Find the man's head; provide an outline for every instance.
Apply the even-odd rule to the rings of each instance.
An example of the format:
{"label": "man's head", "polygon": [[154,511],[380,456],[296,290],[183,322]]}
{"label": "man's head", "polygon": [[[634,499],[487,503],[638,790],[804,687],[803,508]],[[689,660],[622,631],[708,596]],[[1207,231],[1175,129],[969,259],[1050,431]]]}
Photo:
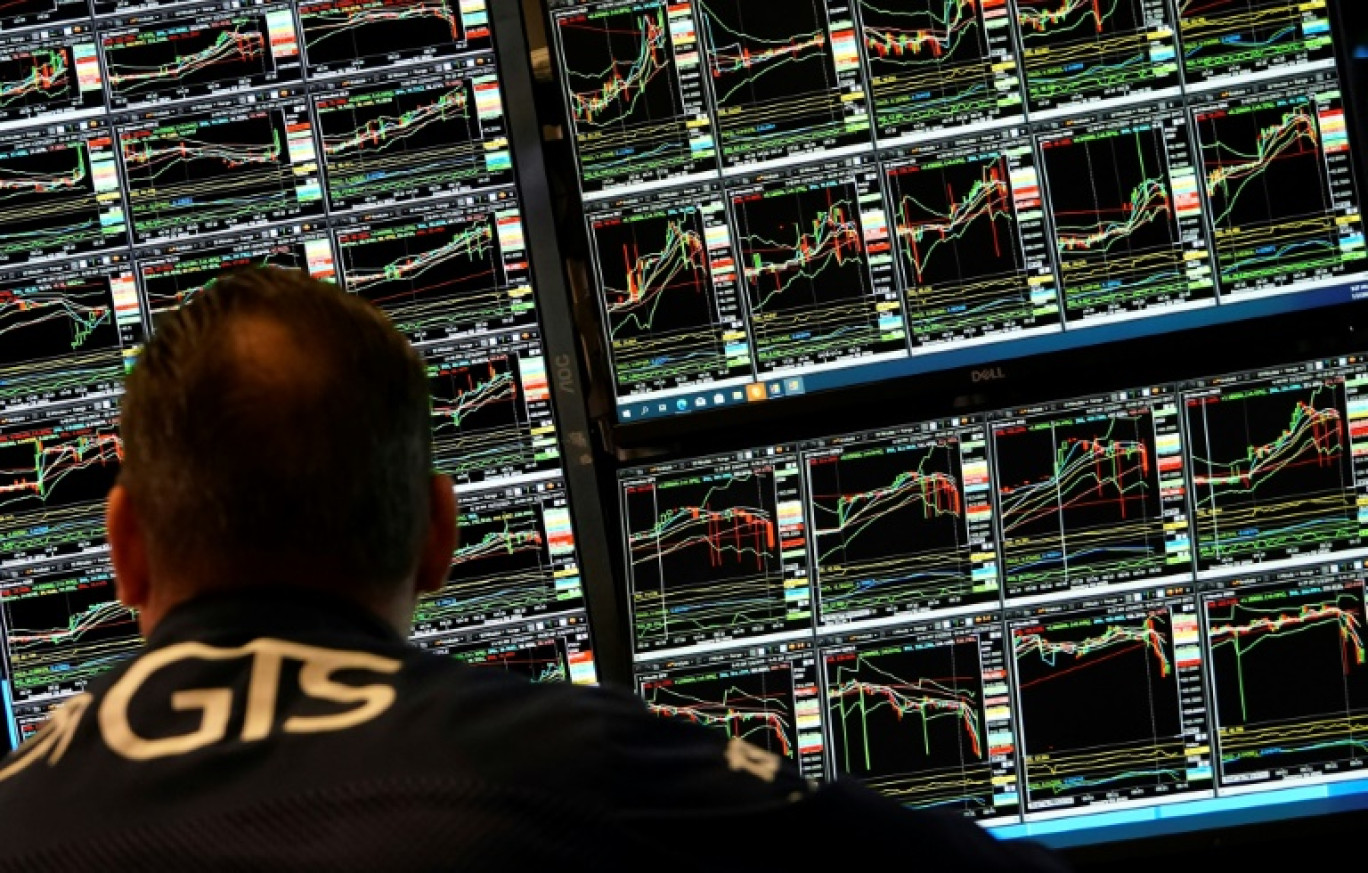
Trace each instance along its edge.
{"label": "man's head", "polygon": [[223,276],[182,309],[162,320],[129,375],[120,413],[124,460],[118,486],[110,494],[107,525],[122,600],[139,608],[145,634],[169,607],[201,593],[247,586],[293,584],[327,589],[359,601],[406,628],[416,592],[440,586],[450,561],[455,531],[450,479],[432,474],[430,400],[423,361],[383,315],[365,301],[295,270],[254,268]]}

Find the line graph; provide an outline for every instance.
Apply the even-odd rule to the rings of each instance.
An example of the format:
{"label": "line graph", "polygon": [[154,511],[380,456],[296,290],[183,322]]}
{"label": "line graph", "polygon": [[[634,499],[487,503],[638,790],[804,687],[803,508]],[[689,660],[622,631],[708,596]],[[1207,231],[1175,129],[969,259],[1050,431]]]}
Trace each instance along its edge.
{"label": "line graph", "polygon": [[951,434],[941,437],[906,438],[852,445],[837,452],[813,452],[804,458],[821,623],[926,610],[953,604],[998,598],[991,561],[983,562],[982,554],[992,551],[991,510],[985,493],[972,494],[966,491],[966,475],[985,478],[987,459],[964,445],[970,434]]}
{"label": "line graph", "polygon": [[[41,130],[0,137],[0,262],[17,262],[103,250],[124,241],[122,210],[118,208],[117,184],[107,129],[97,128],[86,133],[53,135]],[[111,198],[103,176],[114,183]]]}
{"label": "line graph", "polygon": [[262,85],[298,77],[298,62],[281,67],[272,51],[272,37],[264,13],[242,13],[226,17],[204,16],[167,18],[150,26],[105,31],[101,39],[106,66],[106,79],[112,106],[129,107],[211,94],[221,91],[242,89],[244,83]]}
{"label": "line graph", "polygon": [[532,637],[514,638],[507,642],[491,644],[462,641],[463,645],[451,645],[444,641],[435,641],[434,646],[428,647],[470,666],[498,670],[524,678],[533,683],[573,681],[573,674],[586,653],[577,644],[585,641],[540,634]]}
{"label": "line graph", "polygon": [[1186,137],[1186,125],[1179,115],[1170,112],[1141,119],[1124,116],[1123,120],[1070,130],[1064,135],[1042,139],[1043,168],[1048,186],[1066,318],[1079,320],[1184,303],[1215,296],[1200,208]]}
{"label": "line graph", "polygon": [[564,70],[565,97],[579,152],[582,191],[598,191],[646,181],[684,176],[716,170],[716,150],[708,123],[692,16],[689,7],[662,1],[628,5],[599,3],[555,14],[554,24]]}
{"label": "line graph", "polygon": [[991,761],[985,707],[984,666],[977,637],[956,638],[841,648],[823,654],[825,716],[832,742],[831,754],[836,770],[855,777],[904,805],[919,808],[953,808],[981,817],[994,810],[993,781],[998,772]]}
{"label": "line graph", "polygon": [[793,668],[789,663],[778,662],[756,666],[727,664],[727,669],[708,667],[669,671],[664,678],[638,681],[638,692],[651,712],[661,717],[689,721],[745,741],[779,756],[795,760],[799,759],[798,720],[799,709]]}
{"label": "line graph", "polygon": [[1059,322],[1059,308],[1046,240],[1039,186],[1030,149],[994,138],[955,146],[922,147],[884,165],[885,182],[891,204],[893,235],[907,293],[908,319],[914,338],[920,343],[935,344],[1008,332],[1046,328]]}
{"label": "line graph", "polygon": [[371,83],[334,92],[316,93],[312,98],[320,130],[329,206],[336,211],[374,204],[395,203],[512,181],[507,150],[495,152],[492,147],[503,142],[499,89],[493,77],[453,74],[380,78]]}
{"label": "line graph", "polygon": [[683,473],[658,477],[624,488],[624,508],[630,569],[630,601],[636,650],[641,651],[722,638],[734,639],[766,631],[786,630],[806,624],[806,588],[793,591],[785,558],[780,516],[781,488],[797,489],[791,470],[780,481],[772,465],[759,464],[695,475]]}
{"label": "line graph", "polygon": [[73,21],[86,22],[90,16],[90,7],[85,3],[78,0],[8,0],[0,10],[0,27],[7,31],[20,27],[25,27],[40,24],[56,24]]}
{"label": "line graph", "polygon": [[431,388],[435,468],[463,484],[502,478],[553,467],[557,455],[544,368],[540,358],[530,359],[514,350],[490,351],[472,349],[468,352],[429,362],[429,381]]}
{"label": "line graph", "polygon": [[[1188,786],[1186,728],[1181,689],[1198,687],[1199,675],[1179,669],[1175,648],[1176,618],[1172,605],[1160,602],[1138,607],[1115,597],[1113,606],[1074,611],[1060,609],[1038,619],[1012,623],[1011,636],[1020,719],[1018,737],[1024,766],[1026,810],[1056,808],[1065,797],[1075,806],[1180,790]],[[1200,725],[1203,715],[1197,711],[1194,722]]]}
{"label": "line graph", "polygon": [[1019,113],[1022,101],[1009,21],[1000,11],[992,12],[978,0],[932,0],[914,3],[907,0],[859,0],[860,44],[870,72],[870,97],[875,118],[875,131],[881,143],[899,142],[919,134],[964,125],[994,122]]}
{"label": "line graph", "polygon": [[1028,106],[1035,113],[1122,94],[1127,95],[1174,88],[1179,84],[1174,27],[1164,0],[1017,0],[1015,21],[1022,50],[1022,66]]}
{"label": "line graph", "polygon": [[770,9],[742,0],[701,0],[697,4],[706,78],[711,88],[723,165],[778,158],[819,148],[843,147],[868,139],[869,122],[863,101],[844,98],[863,86],[854,22],[829,20],[827,4],[807,0],[790,4],[783,15],[773,15]]}
{"label": "line graph", "polygon": [[76,504],[14,515],[6,514],[0,515],[0,567],[101,552],[106,549],[103,502]]}
{"label": "line graph", "polygon": [[1286,286],[1311,277],[1332,276],[1353,268],[1362,257],[1362,227],[1352,180],[1340,171],[1352,162],[1343,133],[1326,133],[1325,123],[1336,129],[1342,122],[1342,106],[1337,92],[1298,89],[1279,94],[1253,96],[1237,91],[1231,97],[1194,110],[1194,126],[1200,150],[1205,195],[1210,203],[1220,286],[1224,294],[1246,293]]}
{"label": "line graph", "polygon": [[313,77],[392,64],[434,59],[487,47],[489,40],[488,27],[482,24],[467,27],[456,0],[325,0],[321,2],[299,2],[298,13],[309,75]]}
{"label": "line graph", "polygon": [[238,229],[269,219],[320,215],[323,207],[317,188],[316,161],[299,153],[296,143],[311,136],[304,105],[290,103],[261,107],[223,107],[225,111],[169,115],[144,127],[122,127],[119,136],[128,189],[134,239],[144,242],[177,237],[189,233]]}
{"label": "line graph", "polygon": [[355,223],[340,227],[337,234],[342,284],[388,313],[396,326],[415,342],[467,335],[480,331],[535,324],[535,310],[527,268],[521,216],[515,201],[492,207],[445,205],[416,212],[382,212],[375,215],[361,215]]}
{"label": "line graph", "polygon": [[287,240],[262,234],[247,233],[227,239],[203,240],[172,244],[140,252],[136,267],[141,283],[148,316],[154,331],[164,317],[191,302],[224,272],[252,265],[261,266],[270,265],[310,271],[310,249],[326,241],[326,235],[306,224],[297,226]]}
{"label": "line graph", "polygon": [[56,358],[37,358],[8,366],[0,366],[0,410],[7,412],[27,410],[50,404],[59,398],[79,401],[93,397],[114,397],[121,393],[125,372],[121,349],[104,349],[85,353],[76,353]]}
{"label": "line graph", "polygon": [[543,613],[556,604],[558,595],[549,537],[540,506],[526,501],[522,505],[470,506],[457,517],[461,540],[454,553],[452,567],[447,583],[438,591],[421,597],[415,613],[414,634],[420,636],[463,626],[489,624]]}
{"label": "line graph", "polygon": [[1194,493],[1198,570],[1339,550],[1359,543],[1361,536],[1357,506],[1359,493],[1348,452],[1345,388],[1341,378],[1278,383],[1253,380],[1218,394],[1197,394],[1187,398],[1184,405],[1190,437],[1190,477]]}
{"label": "line graph", "polygon": [[767,370],[905,347],[905,328],[890,271],[884,266],[875,274],[870,263],[871,248],[881,251],[888,249],[886,222],[878,206],[865,207],[862,195],[877,186],[877,180],[856,171],[800,177],[730,191],[740,271],[749,306],[758,369]]}
{"label": "line graph", "polygon": [[1284,768],[1300,773],[1333,772],[1368,758],[1368,669],[1365,665],[1364,632],[1364,584],[1361,578],[1318,576],[1224,592],[1204,599],[1222,778],[1241,781]]}
{"label": "line graph", "polygon": [[[619,393],[626,394],[750,374],[749,355],[740,303],[735,286],[723,204],[720,198],[704,192],[701,196],[627,204],[588,216],[598,282],[600,308],[605,317]],[[714,258],[724,266],[715,271]]]}
{"label": "line graph", "polygon": [[47,281],[10,281],[0,278],[0,367],[102,349],[120,348],[119,334],[115,324],[113,292],[108,277],[67,275]]}
{"label": "line graph", "polygon": [[[1169,541],[1165,524],[1183,508],[1182,489],[1161,484],[1161,466],[1170,476],[1176,468],[1177,426],[1173,412],[1156,412],[1158,404],[1110,405],[1099,403],[1086,411],[1048,414],[994,426],[992,433],[1002,537],[1001,549],[1008,596],[1158,576],[1168,571]],[[1160,444],[1165,446],[1164,460],[1159,453]]]}
{"label": "line graph", "polygon": [[94,678],[137,653],[142,645],[133,610],[119,603],[115,595],[112,569],[103,557],[63,561],[26,570],[0,587],[0,610],[4,616],[5,638],[11,664],[14,699],[17,708],[79,692]]}
{"label": "line graph", "polygon": [[115,478],[122,455],[122,442],[117,431],[117,415],[97,402],[86,408],[76,407],[58,411],[42,410],[8,420],[0,430],[0,513],[22,513],[83,504],[94,505],[102,503]]}
{"label": "line graph", "polygon": [[1178,11],[1184,73],[1190,83],[1240,78],[1278,69],[1333,62],[1334,52],[1325,0],[1303,3],[1279,0],[1180,0]]}

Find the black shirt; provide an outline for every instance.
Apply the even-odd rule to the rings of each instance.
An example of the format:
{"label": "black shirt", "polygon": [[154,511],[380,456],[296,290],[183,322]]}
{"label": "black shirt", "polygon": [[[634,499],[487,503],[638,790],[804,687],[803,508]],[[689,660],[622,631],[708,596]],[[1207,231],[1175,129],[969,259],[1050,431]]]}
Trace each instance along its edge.
{"label": "black shirt", "polygon": [[1000,841],[961,816],[905,809],[850,780],[815,784],[801,777],[788,761],[689,722],[656,717],[630,692],[557,683],[535,684],[499,671],[472,667],[419,651],[365,610],[312,592],[257,590],[199,599],[173,610],[157,627],[142,653],[63,706],[41,732],[0,763],[0,870],[393,871],[575,869],[812,869],[834,858],[842,868],[870,863],[890,850],[914,869],[1061,871],[1060,860],[1033,844]]}

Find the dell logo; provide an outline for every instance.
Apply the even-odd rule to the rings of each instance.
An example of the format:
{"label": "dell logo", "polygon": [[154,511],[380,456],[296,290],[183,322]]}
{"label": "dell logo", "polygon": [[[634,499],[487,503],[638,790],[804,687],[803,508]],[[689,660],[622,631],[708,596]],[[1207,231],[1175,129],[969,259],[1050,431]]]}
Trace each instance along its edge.
{"label": "dell logo", "polygon": [[989,381],[1001,380],[1007,378],[1005,369],[1001,367],[991,367],[987,368],[976,369],[971,372],[971,378],[974,383]]}

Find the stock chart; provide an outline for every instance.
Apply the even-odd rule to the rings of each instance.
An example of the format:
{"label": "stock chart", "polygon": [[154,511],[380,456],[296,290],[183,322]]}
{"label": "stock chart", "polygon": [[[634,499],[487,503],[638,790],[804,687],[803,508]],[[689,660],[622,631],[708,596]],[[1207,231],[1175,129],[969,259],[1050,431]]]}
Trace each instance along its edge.
{"label": "stock chart", "polygon": [[668,649],[712,639],[736,639],[803,629],[810,620],[811,596],[803,551],[797,465],[791,458],[739,458],[711,468],[702,464],[658,471],[624,485],[623,509],[630,566],[630,594],[634,646],[637,651]]}
{"label": "stock chart", "polygon": [[1176,33],[1167,3],[1162,0],[1015,0],[1015,23],[1022,51],[1021,69],[1027,104],[1031,113],[1056,114],[1085,102],[1110,101],[1137,95],[1152,97],[1179,88],[1179,69]]}
{"label": "stock chart", "polygon": [[1192,155],[1186,136],[1187,123],[1180,111],[1165,111],[1162,102],[1141,113],[1120,113],[1104,120],[1072,122],[1066,129],[1041,135],[1042,169],[1048,185],[1065,318],[1071,321],[1087,321],[1150,308],[1182,306],[1215,299],[1215,288]]}
{"label": "stock chart", "polygon": [[985,431],[980,427],[927,427],[881,438],[834,440],[830,448],[803,452],[820,623],[826,625],[856,618],[932,610],[949,605],[997,600],[999,593]]}
{"label": "stock chart", "polygon": [[1193,448],[1189,459],[1195,510],[1196,551],[1199,568],[1205,571],[1226,566],[1291,559],[1301,555],[1345,551],[1363,543],[1363,530],[1358,508],[1363,490],[1354,465],[1344,376],[1292,372],[1266,377],[1233,377],[1223,383],[1197,387],[1185,394],[1184,409]]}
{"label": "stock chart", "polygon": [[793,155],[848,147],[868,140],[871,124],[866,110],[863,77],[851,1],[800,0],[788,5],[782,15],[775,15],[773,7],[744,0],[696,0],[704,73],[716,112],[717,141],[722,164],[729,167],[783,160]]}
{"label": "stock chart", "polygon": [[1171,393],[1144,390],[1133,400],[1098,398],[1005,412],[992,426],[995,482],[1002,529],[1003,574],[1008,596],[1157,578],[1186,572],[1188,559],[1177,402]]}
{"label": "stock chart", "polygon": [[562,56],[583,187],[586,193],[618,190],[665,180],[688,179],[717,169],[717,147],[705,124],[704,85],[696,29],[689,5],[659,1],[643,3],[636,0],[573,8],[555,16],[554,25]]}
{"label": "stock chart", "polygon": [[1365,258],[1362,220],[1355,193],[1342,95],[1337,85],[1328,78],[1314,77],[1298,81],[1296,88],[1260,90],[1239,87],[1194,107],[1194,122],[1204,175],[1202,182],[1212,212],[1218,278],[1223,292],[1232,295],[1256,293],[1284,287],[1299,287],[1316,278],[1343,274],[1358,267]]}
{"label": "stock chart", "polygon": [[589,214],[601,306],[607,318],[616,381],[624,393],[639,395],[694,383],[738,383],[750,373],[751,353],[744,325],[743,305],[736,281],[736,269],[730,252],[726,208],[720,190],[712,186],[710,198],[703,190],[686,192],[681,196],[646,195],[604,203]]}
{"label": "stock chart", "polygon": [[752,648],[744,658],[684,657],[649,664],[637,676],[637,690],[652,713],[661,717],[692,722],[795,761],[803,773],[816,778],[822,776],[822,737],[812,716],[818,705],[818,684],[813,651],[802,646],[779,646],[780,651]]}
{"label": "stock chart", "polygon": [[1203,0],[1176,0],[1182,47],[1183,74],[1189,82],[1236,80],[1288,67],[1334,66],[1334,50],[1329,19],[1328,0],[1297,2],[1293,0],[1244,0],[1240,2],[1207,2]]}
{"label": "stock chart", "polygon": [[1023,806],[1030,812],[1181,792],[1210,792],[1211,760],[1202,734],[1205,724],[1198,622],[1192,597],[1173,597],[1174,588],[1153,592],[1143,602],[1117,595],[1101,596],[1072,607],[1054,606],[1009,620],[1014,683],[1020,718],[1017,735],[1023,768]]}
{"label": "stock chart", "polygon": [[453,203],[361,212],[336,223],[340,284],[386,311],[396,326],[417,344],[513,328],[536,327],[536,316],[521,213],[513,190],[500,190],[484,197],[469,197]]}
{"label": "stock chart", "polygon": [[905,346],[905,327],[893,280],[886,219],[878,193],[876,168],[854,159],[800,178],[754,179],[731,190],[740,275],[749,305],[757,369],[765,373],[817,362],[898,351]]}
{"label": "stock chart", "polygon": [[558,480],[546,480],[531,489],[505,488],[489,490],[462,498],[457,521],[460,536],[448,581],[440,591],[421,597],[415,616],[415,639],[471,625],[496,624],[511,617],[528,617],[584,605],[574,550],[574,540],[563,487]]}
{"label": "stock chart", "polygon": [[955,630],[939,626],[913,628],[897,633],[852,635],[833,639],[821,650],[825,693],[824,714],[831,739],[831,758],[836,771],[853,776],[908,807],[948,809],[985,821],[1018,813],[1013,734],[1007,708],[1002,705],[1008,697],[1006,658],[1001,632],[990,625],[974,628],[980,617],[971,617]]}
{"label": "stock chart", "polygon": [[1364,653],[1365,585],[1362,574],[1301,572],[1239,578],[1203,598],[1203,618],[1210,643],[1214,698],[1213,716],[1218,728],[1218,778],[1231,785],[1280,780],[1290,775],[1329,774],[1365,766],[1364,727],[1368,712],[1368,672]]}
{"label": "stock chart", "polygon": [[915,345],[923,346],[983,341],[1004,333],[1025,335],[1056,330],[1060,322],[1059,298],[1049,252],[1038,176],[1032,149],[1023,139],[987,135],[950,146],[922,146],[889,153],[883,163],[886,190],[891,209],[892,235],[906,293],[907,318]]}
{"label": "stock chart", "polygon": [[877,138],[882,145],[910,141],[946,128],[980,125],[1024,117],[1017,56],[1007,3],[975,0],[858,0],[859,38],[869,71],[869,98]]}

